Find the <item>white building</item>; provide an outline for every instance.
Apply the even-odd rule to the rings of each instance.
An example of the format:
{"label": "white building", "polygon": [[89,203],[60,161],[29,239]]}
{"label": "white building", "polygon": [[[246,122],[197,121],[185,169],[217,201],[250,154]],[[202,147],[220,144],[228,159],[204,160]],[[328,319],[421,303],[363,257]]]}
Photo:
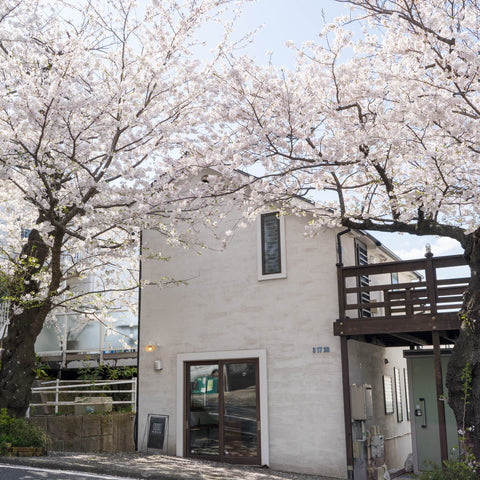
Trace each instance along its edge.
{"label": "white building", "polygon": [[[172,455],[265,465],[276,469],[322,475],[335,478],[347,478],[346,434],[340,336],[334,336],[333,324],[339,317],[337,270],[338,246],[341,241],[344,265],[396,260],[394,255],[368,235],[353,231],[339,235],[340,230],[326,229],[314,238],[305,237],[305,219],[294,216],[280,216],[273,211],[258,217],[256,222],[236,231],[224,252],[206,250],[200,255],[195,251],[166,250],[159,234],[144,231],[143,246],[172,257],[168,263],[145,259],[142,264],[142,279],[153,282],[167,275],[186,282],[171,288],[159,289],[152,285],[142,290],[140,308],[138,437],[140,450],[155,448]],[[352,440],[356,479],[366,478],[367,469],[401,469],[412,448],[406,398],[406,364],[401,348],[389,348],[348,339],[350,384],[352,389]],[[162,419],[160,435],[151,419]],[[414,273],[404,273],[409,280],[418,280]],[[365,316],[379,313],[369,309]]]}
{"label": "white building", "polygon": [[[51,316],[46,322],[36,341],[35,348],[37,355],[53,369],[74,369],[87,366],[94,367],[100,364],[108,364],[114,366],[136,366],[137,360],[138,314],[135,310],[120,304],[116,305],[109,298],[113,294],[104,294],[109,301],[105,318],[96,318],[95,312],[87,315],[72,310],[61,312],[54,311]],[[90,274],[84,279],[73,278],[68,281],[70,291],[77,295],[104,290],[105,285],[98,285],[101,281],[101,275]],[[137,300],[137,291],[131,293],[131,302],[133,306]]]}

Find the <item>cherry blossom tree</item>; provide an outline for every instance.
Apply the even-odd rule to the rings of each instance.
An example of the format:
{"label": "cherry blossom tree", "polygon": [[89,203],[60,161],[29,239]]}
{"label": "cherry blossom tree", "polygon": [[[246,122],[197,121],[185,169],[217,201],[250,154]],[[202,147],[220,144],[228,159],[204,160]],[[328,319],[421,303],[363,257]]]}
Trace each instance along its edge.
{"label": "cherry blossom tree", "polygon": [[[445,236],[459,240],[472,271],[461,314],[463,324],[447,372],[448,397],[459,424],[471,427],[467,439],[476,456],[480,458],[480,117],[480,4],[472,0],[344,0],[362,28],[354,35],[350,30],[352,19],[350,15],[326,26],[317,40],[296,49],[296,68],[292,71],[270,64],[262,68],[246,57],[227,60],[225,70],[218,77],[224,97],[216,104],[225,124],[213,127],[211,134],[224,143],[222,155],[234,167],[256,173],[248,179],[250,210],[254,210],[266,201],[275,202],[298,214],[309,212],[313,219],[311,227],[340,226],[373,231]],[[471,397],[464,416],[465,397],[461,373],[468,363],[472,370]],[[315,203],[298,202],[297,197],[309,196]]]}
{"label": "cherry blossom tree", "polygon": [[[109,322],[108,309],[110,304],[119,302],[137,287],[138,239],[142,228],[157,229],[175,242],[196,241],[184,238],[176,232],[175,220],[191,221],[192,210],[201,207],[192,188],[186,189],[185,180],[209,164],[209,154],[216,150],[204,133],[215,89],[211,90],[212,66],[219,50],[226,51],[229,26],[221,29],[218,50],[210,53],[208,62],[198,62],[198,30],[213,25],[231,0],[155,0],[137,5],[134,0],[3,0],[0,6],[0,226],[1,239],[0,280],[3,305],[8,305],[9,315],[2,344],[0,379],[0,407],[17,416],[24,415],[28,406],[35,365],[34,343],[46,320],[55,312],[71,312]],[[84,278],[93,273],[102,278],[94,292],[84,292],[71,288],[72,280]]]}

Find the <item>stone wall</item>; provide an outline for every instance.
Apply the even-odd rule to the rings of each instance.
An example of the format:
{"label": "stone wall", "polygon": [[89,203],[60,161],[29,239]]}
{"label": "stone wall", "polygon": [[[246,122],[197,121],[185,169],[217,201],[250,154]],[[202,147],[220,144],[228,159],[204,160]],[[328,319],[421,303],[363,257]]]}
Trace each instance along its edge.
{"label": "stone wall", "polygon": [[113,413],[111,414],[75,415],[45,416],[31,417],[30,422],[38,426],[48,434],[51,440],[50,450],[55,451],[80,452],[124,452],[135,451],[133,436],[135,413]]}

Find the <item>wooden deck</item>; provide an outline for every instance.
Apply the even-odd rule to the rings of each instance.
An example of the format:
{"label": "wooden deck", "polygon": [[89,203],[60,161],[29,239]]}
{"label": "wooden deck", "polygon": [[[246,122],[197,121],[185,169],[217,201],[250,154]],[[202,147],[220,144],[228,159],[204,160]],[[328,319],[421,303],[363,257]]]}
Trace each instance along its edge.
{"label": "wooden deck", "polygon": [[[350,267],[338,266],[339,319],[334,322],[334,335],[356,339],[387,346],[399,346],[432,345],[432,332],[439,332],[442,345],[454,343],[460,327],[458,312],[462,304],[463,294],[469,282],[469,272],[467,263],[462,255],[435,257],[429,253],[424,259],[374,264]],[[358,285],[368,284],[365,288]]]}

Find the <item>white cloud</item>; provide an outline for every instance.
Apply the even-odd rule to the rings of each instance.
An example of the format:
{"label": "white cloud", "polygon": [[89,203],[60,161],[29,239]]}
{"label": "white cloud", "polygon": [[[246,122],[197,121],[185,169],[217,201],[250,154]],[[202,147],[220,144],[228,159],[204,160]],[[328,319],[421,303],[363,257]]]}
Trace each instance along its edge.
{"label": "white cloud", "polygon": [[378,238],[386,246],[401,258],[405,260],[410,259],[423,258],[426,251],[426,244],[430,243],[432,253],[436,256],[451,255],[464,253],[461,247],[456,240],[446,237],[424,236],[419,236],[404,234],[378,234],[376,231],[371,233]]}

